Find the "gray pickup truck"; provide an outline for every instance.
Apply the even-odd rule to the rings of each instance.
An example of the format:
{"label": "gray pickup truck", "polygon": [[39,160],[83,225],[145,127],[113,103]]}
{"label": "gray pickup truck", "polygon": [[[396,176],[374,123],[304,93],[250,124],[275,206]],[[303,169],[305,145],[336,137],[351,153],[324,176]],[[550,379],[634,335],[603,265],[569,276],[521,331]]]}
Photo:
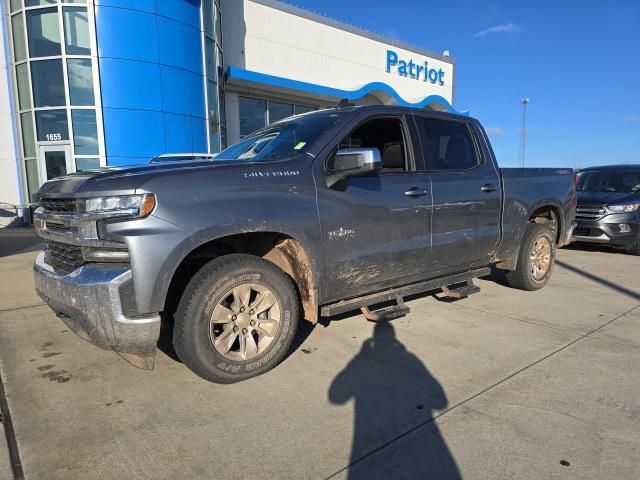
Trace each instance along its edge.
{"label": "gray pickup truck", "polygon": [[442,288],[443,295],[460,298],[477,291],[472,279],[489,274],[491,265],[506,271],[506,278],[513,287],[534,291],[545,285],[552,272],[556,247],[569,243],[574,225],[576,198],[573,171],[560,169],[499,169],[483,127],[475,119],[443,113],[386,106],[353,107],[349,105],[292,117],[266,127],[220,153],[214,159],[166,161],[127,168],[86,171],[55,179],[41,186],[34,224],[47,246],[34,263],[36,291],[74,332],[101,348],[113,349],[136,366],[152,369],[161,328],[165,328],[181,361],[198,375],[212,382],[230,383],[261,374],[278,364],[289,350],[300,319],[316,322],[321,318],[359,309],[371,320],[396,317],[408,312],[403,296]]}

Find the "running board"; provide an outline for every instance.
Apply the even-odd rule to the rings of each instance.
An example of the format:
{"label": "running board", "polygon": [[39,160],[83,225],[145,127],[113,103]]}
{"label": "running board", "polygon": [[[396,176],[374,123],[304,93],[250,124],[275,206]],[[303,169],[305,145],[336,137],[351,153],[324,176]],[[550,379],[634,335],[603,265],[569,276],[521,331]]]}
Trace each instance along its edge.
{"label": "running board", "polygon": [[366,319],[373,322],[384,321],[388,321],[405,316],[410,312],[410,308],[404,304],[402,297],[396,297],[396,305],[394,305],[372,311],[366,306],[361,307],[361,310]]}
{"label": "running board", "polygon": [[456,299],[463,299],[471,295],[480,291],[480,288],[473,283],[473,279],[468,280],[468,281],[460,283],[456,285],[450,285],[442,287],[442,291],[445,297],[448,297]]}
{"label": "running board", "polygon": [[321,307],[320,313],[322,317],[329,317],[356,310],[376,304],[392,301],[407,296],[421,293],[461,283],[468,282],[475,278],[489,275],[492,270],[488,267],[483,267],[478,269],[470,270],[465,272],[398,287],[375,293],[333,303]]}

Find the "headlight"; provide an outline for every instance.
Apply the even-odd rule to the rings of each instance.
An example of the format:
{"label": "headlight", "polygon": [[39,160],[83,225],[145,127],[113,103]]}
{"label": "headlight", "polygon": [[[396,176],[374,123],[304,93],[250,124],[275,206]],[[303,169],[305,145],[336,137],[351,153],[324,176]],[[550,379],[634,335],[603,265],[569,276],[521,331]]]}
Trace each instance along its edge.
{"label": "headlight", "polygon": [[116,216],[133,216],[139,218],[143,218],[149,215],[156,206],[155,195],[148,193],[147,194],[135,195],[100,197],[87,199],[82,202],[81,208],[82,212],[89,214],[107,214],[112,213]]}
{"label": "headlight", "polygon": [[640,204],[629,204],[625,205],[617,205],[607,206],[606,208],[609,212],[610,213],[629,213],[637,211],[640,207]]}

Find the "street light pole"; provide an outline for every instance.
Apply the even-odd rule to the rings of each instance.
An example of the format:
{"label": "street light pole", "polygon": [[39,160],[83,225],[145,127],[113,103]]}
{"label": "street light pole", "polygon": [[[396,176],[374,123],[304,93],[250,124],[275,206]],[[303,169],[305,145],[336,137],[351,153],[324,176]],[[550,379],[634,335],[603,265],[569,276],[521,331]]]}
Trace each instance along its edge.
{"label": "street light pole", "polygon": [[522,98],[521,101],[523,107],[522,114],[522,124],[520,141],[519,162],[521,168],[525,167],[526,140],[526,115],[527,105],[530,101],[529,98]]}

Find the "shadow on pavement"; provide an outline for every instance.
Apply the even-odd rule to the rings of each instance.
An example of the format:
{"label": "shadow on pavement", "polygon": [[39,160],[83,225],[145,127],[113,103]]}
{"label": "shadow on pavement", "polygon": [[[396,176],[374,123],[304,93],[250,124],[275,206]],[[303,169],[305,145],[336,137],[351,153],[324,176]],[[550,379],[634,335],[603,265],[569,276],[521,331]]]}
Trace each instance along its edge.
{"label": "shadow on pavement", "polygon": [[596,275],[562,261],[556,259],[556,264],[570,271],[618,292],[635,300],[640,300],[640,293],[622,286]]}
{"label": "shadow on pavement", "polygon": [[18,254],[41,250],[43,247],[43,242],[36,234],[33,228],[29,227],[17,227],[15,228],[6,228],[0,229],[0,258]]}
{"label": "shadow on pavement", "polygon": [[[354,400],[354,432],[348,474],[348,478],[423,478],[456,479],[461,478],[456,464],[433,418],[434,410],[445,409],[448,403],[443,387],[429,372],[423,363],[397,340],[392,323],[382,322],[376,324],[372,338],[365,340],[360,351],[338,375],[331,384],[328,396],[331,404],[344,404],[350,400]],[[399,423],[409,423],[405,432],[390,439],[389,432],[397,429]],[[411,441],[405,441],[401,445],[391,445],[412,433]],[[373,459],[372,454],[377,454],[374,466],[362,461],[368,458]]]}

